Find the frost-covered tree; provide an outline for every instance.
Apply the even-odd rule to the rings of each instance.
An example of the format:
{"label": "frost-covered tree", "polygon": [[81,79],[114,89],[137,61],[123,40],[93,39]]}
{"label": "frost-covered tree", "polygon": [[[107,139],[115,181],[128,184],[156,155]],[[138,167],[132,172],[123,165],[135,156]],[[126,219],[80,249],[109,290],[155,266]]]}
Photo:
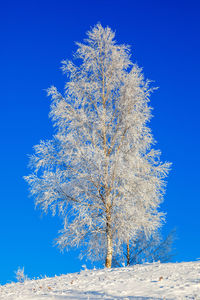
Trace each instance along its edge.
{"label": "frost-covered tree", "polygon": [[39,145],[35,146],[35,154],[31,156],[30,164],[33,169],[33,173],[25,178],[29,182],[31,194],[35,197],[35,203],[44,211],[52,210],[53,214],[59,213],[63,216],[64,227],[56,243],[63,249],[83,245],[82,249],[87,249],[87,257],[99,259],[105,257],[105,267],[111,267],[113,251],[118,251],[121,244],[129,239],[133,239],[141,229],[148,235],[161,225],[164,214],[158,211],[165,189],[165,178],[169,169],[169,163],[162,163],[159,158],[160,152],[151,148],[154,142],[148,123],[151,117],[151,109],[148,104],[150,94],[152,90],[149,86],[150,81],[145,81],[143,75],[137,65],[132,63],[130,59],[130,50],[128,46],[116,44],[113,33],[109,27],[103,28],[99,23],[87,33],[88,38],[82,43],[77,43],[78,48],[75,54],[76,64],[70,61],[62,61],[62,69],[68,76],[64,96],[54,87],[48,88],[48,94],[52,99],[50,115],[55,128],[55,134],[50,141],[41,141]]}
{"label": "frost-covered tree", "polygon": [[151,236],[147,237],[144,232],[140,232],[135,240],[130,241],[130,240],[123,244],[120,252],[113,256],[113,267],[119,267],[123,265],[127,266],[147,262],[149,263],[159,261],[163,263],[170,261],[175,255],[173,248],[173,243],[176,238],[176,229],[170,231],[168,235],[164,239],[162,236],[160,231],[154,232]]}

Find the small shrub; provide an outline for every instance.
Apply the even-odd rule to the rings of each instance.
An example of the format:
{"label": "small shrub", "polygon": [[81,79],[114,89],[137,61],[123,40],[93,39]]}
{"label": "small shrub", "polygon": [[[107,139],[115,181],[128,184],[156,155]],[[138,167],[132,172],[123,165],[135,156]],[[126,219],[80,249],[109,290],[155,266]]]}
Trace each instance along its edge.
{"label": "small shrub", "polygon": [[15,271],[17,281],[19,282],[23,282],[27,280],[28,280],[28,278],[24,273],[24,267],[22,268],[19,267],[17,271]]}

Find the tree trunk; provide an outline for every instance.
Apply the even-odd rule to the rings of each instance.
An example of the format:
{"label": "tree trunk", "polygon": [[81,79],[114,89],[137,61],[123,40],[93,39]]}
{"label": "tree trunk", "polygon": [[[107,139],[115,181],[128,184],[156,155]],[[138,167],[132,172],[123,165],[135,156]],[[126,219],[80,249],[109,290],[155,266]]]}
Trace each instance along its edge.
{"label": "tree trunk", "polygon": [[131,265],[130,264],[130,251],[129,240],[127,240],[127,256],[126,254],[127,258],[127,266]]}
{"label": "tree trunk", "polygon": [[111,220],[110,215],[111,214],[107,213],[107,217],[106,230],[107,246],[106,260],[105,264],[106,268],[111,268],[112,262],[112,253],[113,255],[112,241],[111,224],[110,225]]}
{"label": "tree trunk", "polygon": [[107,248],[106,261],[105,266],[106,264],[106,268],[111,268],[112,262],[112,239],[108,234],[107,236]]}

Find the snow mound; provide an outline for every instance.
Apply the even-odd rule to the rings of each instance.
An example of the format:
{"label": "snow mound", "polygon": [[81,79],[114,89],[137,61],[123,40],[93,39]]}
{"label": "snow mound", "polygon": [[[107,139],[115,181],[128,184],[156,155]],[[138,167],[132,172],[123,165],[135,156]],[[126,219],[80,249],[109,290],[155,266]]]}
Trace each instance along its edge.
{"label": "snow mound", "polygon": [[0,286],[0,299],[11,300],[59,300],[88,299],[92,300],[99,299],[118,299],[122,300],[135,299],[140,300],[163,299],[167,300],[178,299],[200,299],[200,262],[186,262],[182,263],[172,263],[162,264],[158,263],[138,265],[126,268],[93,270],[85,270],[78,273],[69,274],[51,278],[46,278],[38,280],[28,280],[23,283],[13,283]]}

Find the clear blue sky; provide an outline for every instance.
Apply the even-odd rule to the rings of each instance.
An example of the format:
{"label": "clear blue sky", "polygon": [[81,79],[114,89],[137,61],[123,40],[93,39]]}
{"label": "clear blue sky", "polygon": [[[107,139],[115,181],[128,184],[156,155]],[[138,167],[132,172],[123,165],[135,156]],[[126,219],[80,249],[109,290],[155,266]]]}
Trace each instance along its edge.
{"label": "clear blue sky", "polygon": [[1,1],[0,14],[0,81],[1,89],[0,130],[1,134],[0,161],[0,182],[1,188],[0,201],[0,284],[14,279],[14,270],[23,265],[28,276],[51,275],[79,271],[83,263],[77,259],[77,252],[59,253],[58,249],[52,246],[53,241],[62,225],[59,218],[42,215],[39,210],[34,210],[33,199],[29,198],[27,186],[22,177],[29,174],[27,154],[32,154],[32,146],[38,143],[40,139],[50,139],[53,131],[48,115],[50,101],[46,96],[45,89],[53,84],[62,90],[65,79],[60,70],[60,60],[71,57],[75,48],[74,41],[82,41],[87,30],[99,21],[104,26],[108,25],[115,31],[118,42],[130,44],[132,48],[133,60],[143,67],[146,77],[155,81],[155,85],[161,87],[153,94],[151,104],[154,108],[151,125],[158,148],[163,152],[162,159],[173,162],[173,168],[169,176],[167,192],[162,208],[167,214],[166,232],[176,226],[178,238],[175,244],[177,253],[174,261],[189,261],[200,257],[200,173],[200,75],[200,6],[199,1],[190,0],[186,1],[112,0],[59,0],[11,1]]}

